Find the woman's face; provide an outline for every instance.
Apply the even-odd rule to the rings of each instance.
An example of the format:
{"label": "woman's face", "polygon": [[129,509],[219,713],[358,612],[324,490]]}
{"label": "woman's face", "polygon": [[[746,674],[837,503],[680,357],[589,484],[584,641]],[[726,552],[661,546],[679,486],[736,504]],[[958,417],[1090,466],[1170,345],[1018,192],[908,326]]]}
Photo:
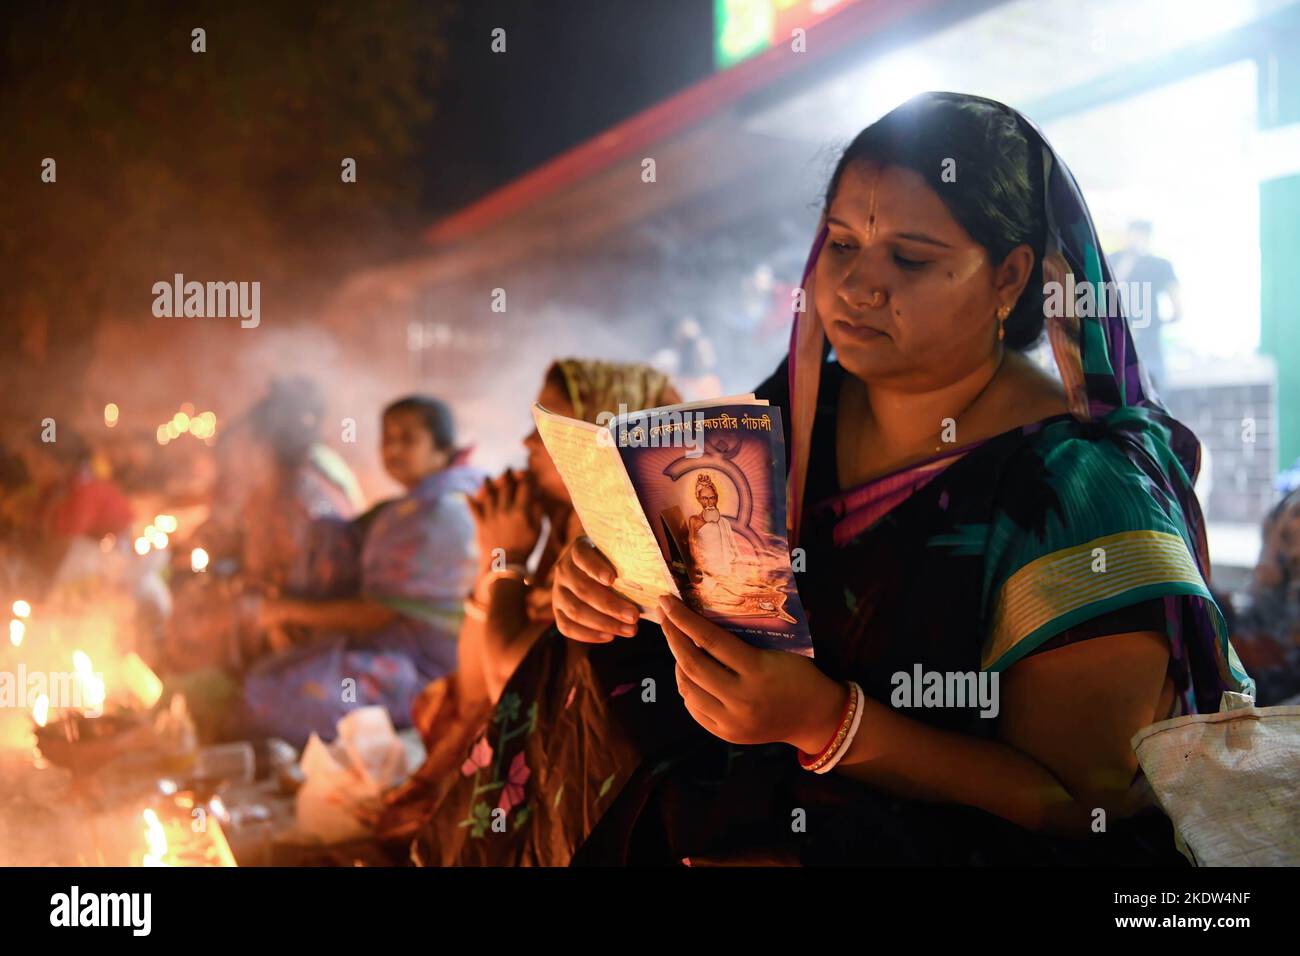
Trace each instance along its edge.
{"label": "woman's face", "polygon": [[446,466],[450,457],[447,451],[436,448],[432,435],[422,416],[416,410],[402,409],[384,415],[381,451],[384,467],[390,477],[407,488],[412,488],[425,478]]}
{"label": "woman's face", "polygon": [[[567,504],[570,500],[567,488],[555,467],[536,429],[525,438],[523,443],[528,453],[528,469],[536,481],[538,488],[548,500]],[[548,382],[537,396],[536,401],[553,413],[569,417],[576,417],[574,408],[564,390]]]}
{"label": "woman's face", "polygon": [[991,263],[987,251],[970,237],[917,172],[904,168],[861,162],[849,164],[843,172],[827,216],[828,235],[814,270],[814,302],[841,365],[860,380],[905,391],[927,392],[954,383],[991,358],[997,347],[997,310],[1016,301],[1027,280],[1034,256],[1026,244],[1016,248],[1003,263]]}

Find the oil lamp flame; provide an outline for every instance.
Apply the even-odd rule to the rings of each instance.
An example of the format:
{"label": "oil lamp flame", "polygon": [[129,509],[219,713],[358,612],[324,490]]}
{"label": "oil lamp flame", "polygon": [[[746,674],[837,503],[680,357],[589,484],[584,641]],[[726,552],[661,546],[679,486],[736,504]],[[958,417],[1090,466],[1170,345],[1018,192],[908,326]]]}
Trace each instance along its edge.
{"label": "oil lamp flame", "polygon": [[146,841],[149,849],[143,858],[142,865],[148,867],[161,867],[169,865],[163,860],[168,852],[168,844],[163,826],[155,811],[151,808],[144,808],[143,815]]}
{"label": "oil lamp flame", "polygon": [[96,715],[101,712],[106,695],[104,679],[94,673],[90,658],[84,651],[78,649],[73,652],[74,670],[81,686],[82,700],[87,716]]}
{"label": "oil lamp flame", "polygon": [[152,708],[162,696],[164,688],[162,682],[151,668],[135,652],[128,652],[121,662],[121,679],[131,693],[147,708]]}

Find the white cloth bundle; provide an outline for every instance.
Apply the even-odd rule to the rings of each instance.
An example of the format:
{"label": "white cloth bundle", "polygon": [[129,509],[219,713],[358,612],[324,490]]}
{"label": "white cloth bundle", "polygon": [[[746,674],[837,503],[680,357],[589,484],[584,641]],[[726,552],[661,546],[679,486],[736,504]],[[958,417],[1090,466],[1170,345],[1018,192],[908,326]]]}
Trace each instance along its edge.
{"label": "white cloth bundle", "polygon": [[305,780],[297,795],[296,815],[299,832],[328,844],[358,838],[368,832],[362,818],[379,807],[382,793],[403,780],[408,770],[406,750],[396,733],[385,709],[376,705],[352,710],[337,722],[337,740],[327,746],[313,733],[304,749],[300,764]]}

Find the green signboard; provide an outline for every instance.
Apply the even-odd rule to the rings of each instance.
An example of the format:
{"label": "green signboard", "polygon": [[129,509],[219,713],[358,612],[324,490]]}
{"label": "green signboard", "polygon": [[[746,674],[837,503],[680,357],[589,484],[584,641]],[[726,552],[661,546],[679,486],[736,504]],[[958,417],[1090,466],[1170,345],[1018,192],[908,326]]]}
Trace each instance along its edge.
{"label": "green signboard", "polygon": [[779,43],[790,43],[796,29],[804,29],[858,0],[714,0],[714,51],[715,69],[723,70],[762,52]]}

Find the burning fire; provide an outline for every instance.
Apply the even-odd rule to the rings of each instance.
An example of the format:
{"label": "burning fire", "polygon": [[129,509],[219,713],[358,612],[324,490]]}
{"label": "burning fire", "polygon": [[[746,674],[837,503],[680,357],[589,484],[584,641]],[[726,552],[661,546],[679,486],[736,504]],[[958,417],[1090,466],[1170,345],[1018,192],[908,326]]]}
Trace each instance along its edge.
{"label": "burning fire", "polygon": [[42,693],[38,695],[33,707],[33,719],[38,727],[45,727],[48,721],[49,711],[49,699],[46,694]]}
{"label": "burning fire", "polygon": [[[163,821],[152,808],[145,808],[142,815],[145,827],[145,838],[148,849],[141,861],[141,865],[147,867],[203,866],[232,867],[237,865],[221,826],[213,813],[204,813],[199,819],[203,822],[188,825],[178,820]],[[178,796],[176,804],[180,810],[188,806],[193,802]]]}
{"label": "burning fire", "polygon": [[88,716],[101,712],[106,695],[104,679],[94,673],[93,666],[89,657],[84,651],[78,649],[73,652],[73,661],[75,674],[81,686],[83,704]]}
{"label": "burning fire", "polygon": [[15,647],[20,647],[25,637],[26,629],[25,619],[29,618],[31,613],[31,605],[25,600],[19,599],[12,602],[11,609],[14,616],[9,623],[9,636],[11,644]]}
{"label": "burning fire", "polygon": [[136,697],[147,709],[151,709],[162,696],[164,688],[161,680],[135,652],[128,652],[123,659],[120,676],[128,691]]}
{"label": "burning fire", "polygon": [[163,861],[168,852],[168,843],[163,826],[155,811],[150,807],[143,810],[143,817],[146,829],[145,835],[147,844],[149,848],[142,861],[142,865],[146,867],[159,867],[171,865]]}

